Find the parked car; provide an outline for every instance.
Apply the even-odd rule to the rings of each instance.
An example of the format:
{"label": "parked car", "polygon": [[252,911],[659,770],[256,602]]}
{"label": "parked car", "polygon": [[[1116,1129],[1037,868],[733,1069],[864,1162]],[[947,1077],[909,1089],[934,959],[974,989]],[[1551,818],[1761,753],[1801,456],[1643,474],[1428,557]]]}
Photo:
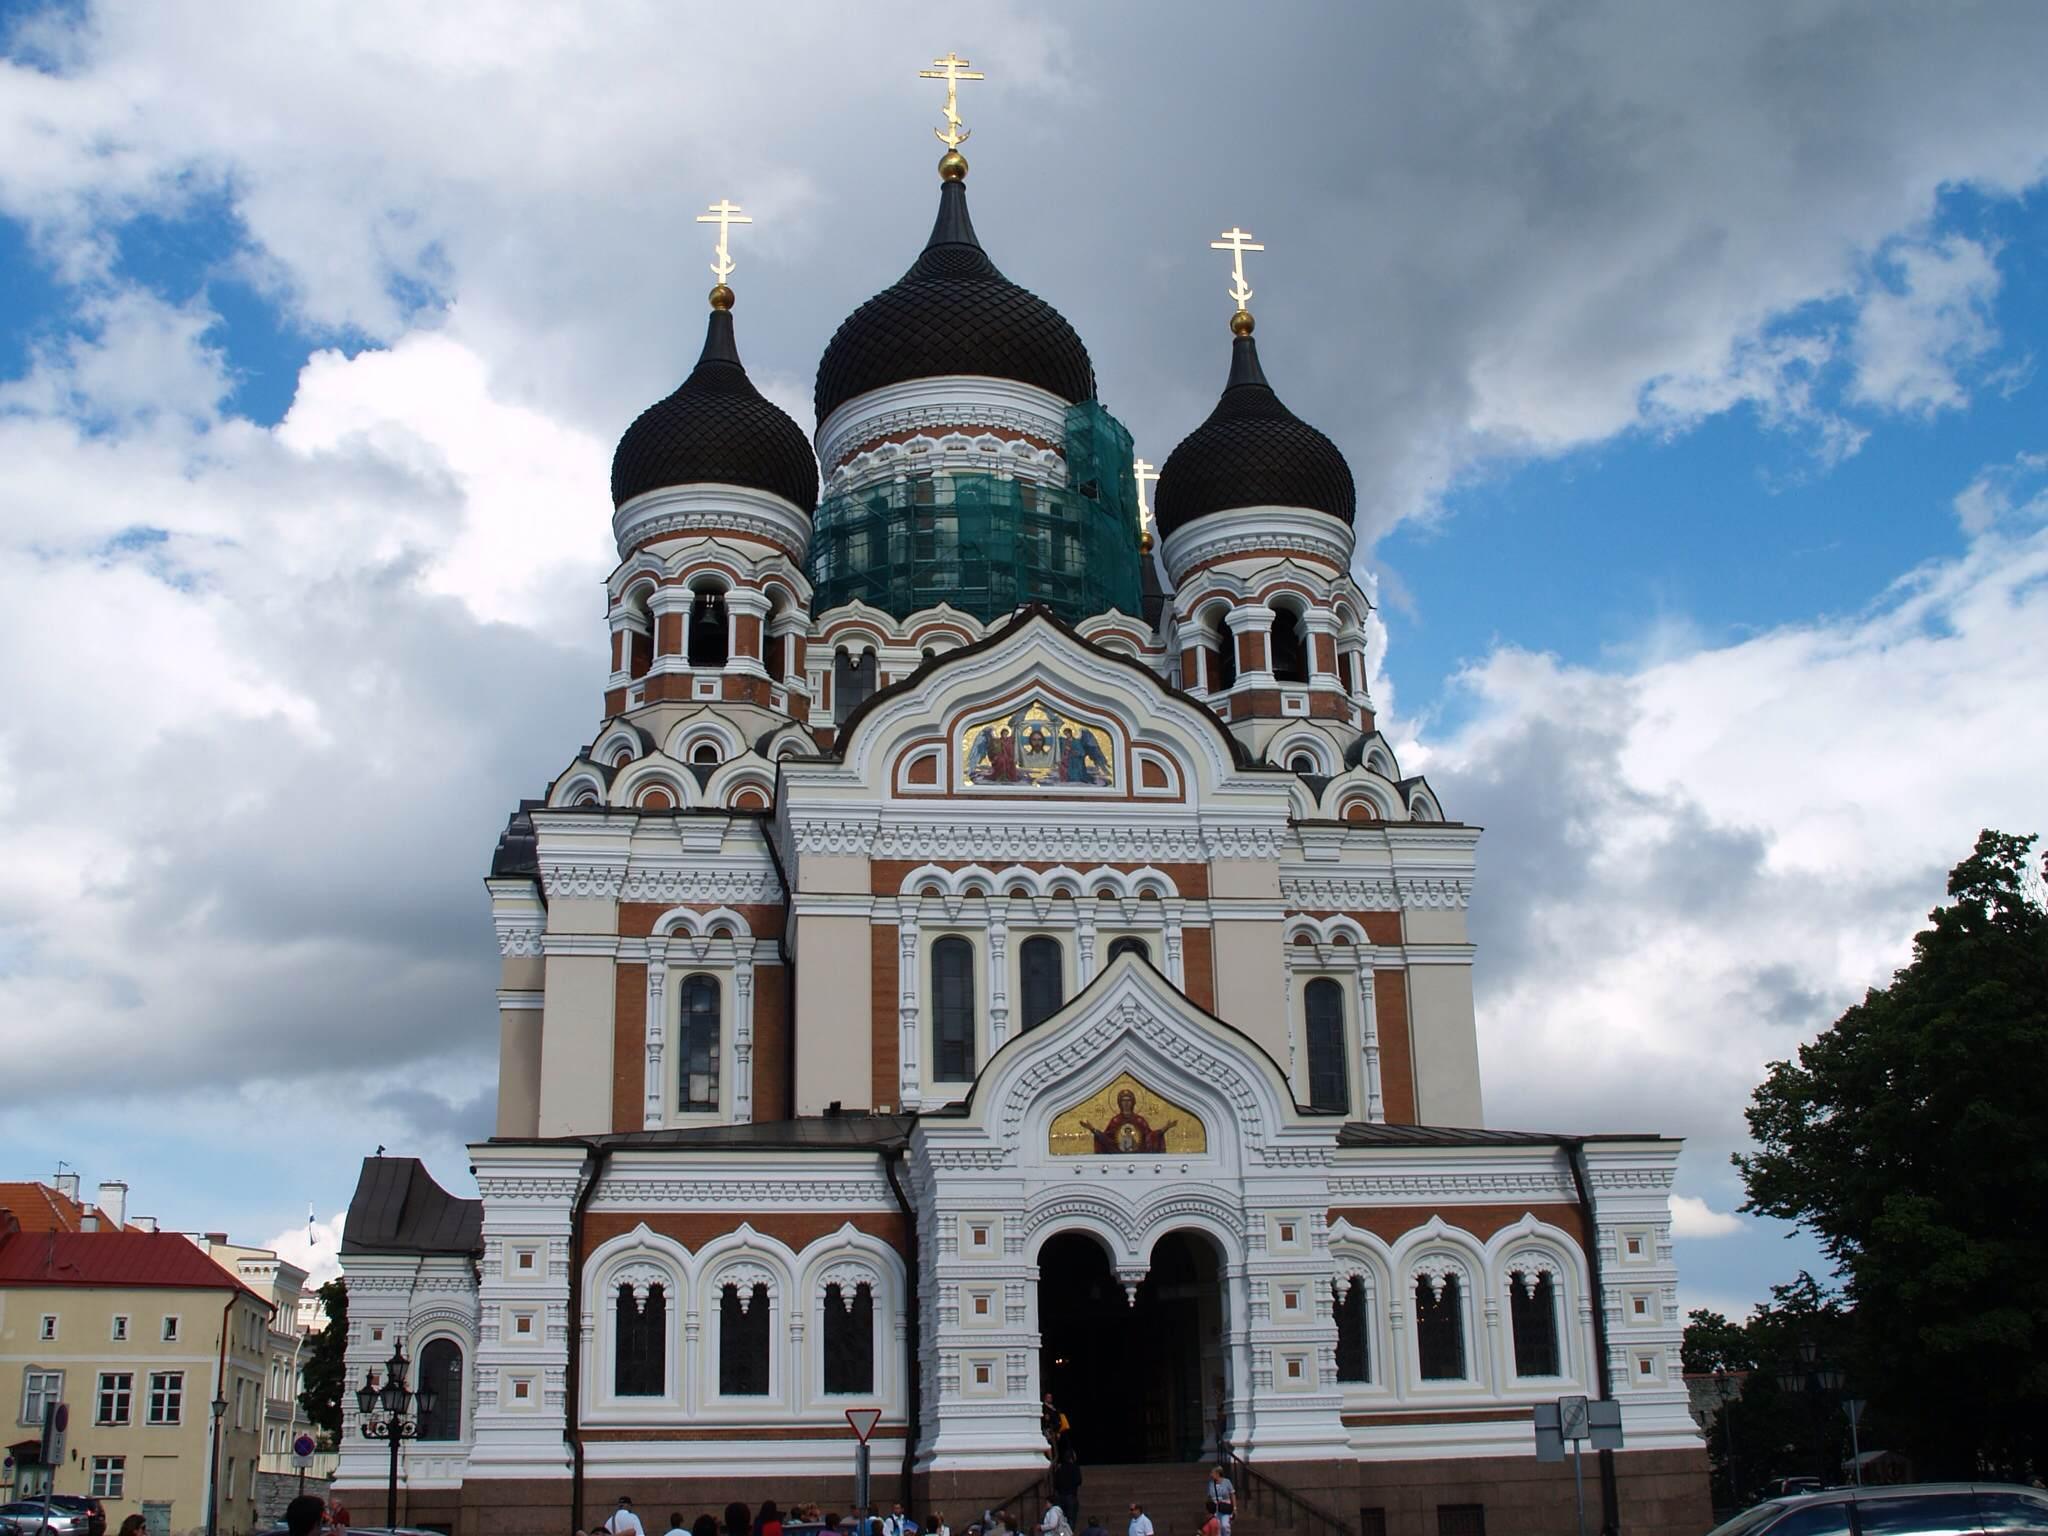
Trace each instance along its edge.
{"label": "parked car", "polygon": [[103,1505],[99,1499],[90,1495],[54,1494],[49,1497],[53,1509],[70,1509],[84,1512],[89,1516],[91,1523],[89,1536],[104,1536],[107,1523]]}
{"label": "parked car", "polygon": [[67,1507],[62,1495],[52,1497],[47,1513],[47,1531],[45,1504],[41,1498],[14,1501],[0,1506],[0,1517],[14,1524],[24,1536],[94,1536],[91,1514],[87,1511]]}
{"label": "parked car", "polygon": [[1709,1536],[1988,1536],[2048,1536],[2048,1492],[2018,1485],[1946,1483],[1834,1489],[1764,1501],[1716,1528]]}

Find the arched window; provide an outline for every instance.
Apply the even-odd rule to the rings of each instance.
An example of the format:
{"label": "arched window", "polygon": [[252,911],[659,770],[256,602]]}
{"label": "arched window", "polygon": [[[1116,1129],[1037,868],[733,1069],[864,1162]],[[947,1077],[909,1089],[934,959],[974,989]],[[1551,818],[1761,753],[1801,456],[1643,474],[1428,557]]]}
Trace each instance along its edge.
{"label": "arched window", "polygon": [[1534,1274],[1517,1271],[1509,1276],[1509,1299],[1517,1376],[1544,1377],[1560,1375],[1556,1296],[1553,1277],[1548,1271]]}
{"label": "arched window", "polygon": [[666,1287],[658,1283],[648,1287],[644,1301],[636,1297],[633,1286],[622,1282],[618,1288],[615,1303],[615,1396],[658,1397],[665,1394]]}
{"label": "arched window", "polygon": [[1289,768],[1296,774],[1306,776],[1315,775],[1318,771],[1318,763],[1307,753],[1297,753],[1290,759]]}
{"label": "arched window", "polygon": [[1291,607],[1275,607],[1270,636],[1271,669],[1279,682],[1306,683],[1308,679],[1307,650],[1300,617]]}
{"label": "arched window", "polygon": [[1108,949],[1108,960],[1112,962],[1121,955],[1131,954],[1149,962],[1151,957],[1149,947],[1146,941],[1140,938],[1129,936],[1122,936],[1113,941]]}
{"label": "arched window", "polygon": [[715,766],[720,762],[719,746],[713,741],[703,741],[692,748],[690,760],[693,764]]}
{"label": "arched window", "polygon": [[757,1283],[743,1296],[738,1286],[729,1282],[721,1288],[720,1315],[719,1394],[726,1396],[766,1396],[769,1391],[770,1319],[771,1306],[766,1285]]}
{"label": "arched window", "polygon": [[1234,685],[1236,674],[1236,640],[1227,623],[1224,611],[1219,608],[1211,611],[1209,621],[1215,629],[1215,642],[1207,650],[1208,691],[1214,693],[1227,691]]}
{"label": "arched window", "polygon": [[933,1073],[937,1081],[970,1081],[975,1074],[973,947],[966,939],[949,935],[936,941],[932,949]]}
{"label": "arched window", "polygon": [[1370,1380],[1370,1354],[1367,1325],[1366,1288],[1361,1277],[1353,1275],[1339,1279],[1335,1286],[1335,1309],[1338,1337],[1336,1353],[1336,1376],[1341,1382],[1366,1382]]}
{"label": "arched window", "polygon": [[1459,1277],[1448,1272],[1438,1280],[1429,1275],[1417,1275],[1415,1285],[1416,1332],[1421,1376],[1423,1380],[1462,1380],[1466,1377],[1465,1351]]}
{"label": "arched window", "polygon": [[715,1113],[720,1108],[720,988],[716,977],[694,973],[683,980],[680,990],[679,1065],[678,1111],[682,1113]]}
{"label": "arched window", "polygon": [[1020,950],[1021,1030],[1031,1030],[1059,1010],[1064,1000],[1062,951],[1058,940],[1044,936],[1035,936],[1024,941]]}
{"label": "arched window", "polygon": [[849,1296],[839,1283],[826,1286],[822,1302],[824,1391],[827,1395],[870,1394],[874,1391],[873,1298],[871,1285],[861,1281]]}
{"label": "arched window", "polygon": [[419,1440],[454,1441],[462,1438],[463,1358],[460,1346],[448,1338],[437,1338],[427,1343],[420,1353],[416,1379],[420,1388],[431,1388],[436,1395],[432,1411],[420,1413],[417,1436]]}
{"label": "arched window", "polygon": [[858,706],[874,693],[876,685],[876,657],[872,649],[851,654],[845,646],[835,649],[833,681],[834,724],[843,724]]}
{"label": "arched window", "polygon": [[716,668],[725,666],[730,654],[725,593],[716,587],[704,586],[694,590],[688,621],[687,644],[687,663],[694,668]]}
{"label": "arched window", "polygon": [[1310,1108],[1341,1112],[1348,1109],[1348,1071],[1342,990],[1338,983],[1328,978],[1315,978],[1304,989]]}

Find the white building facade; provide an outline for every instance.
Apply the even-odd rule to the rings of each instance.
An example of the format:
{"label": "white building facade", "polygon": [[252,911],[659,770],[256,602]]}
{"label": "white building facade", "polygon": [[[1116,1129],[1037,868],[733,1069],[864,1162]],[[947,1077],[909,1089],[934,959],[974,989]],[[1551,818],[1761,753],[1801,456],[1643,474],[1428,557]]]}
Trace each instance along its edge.
{"label": "white building facade", "polygon": [[[456,1401],[405,1454],[405,1522],[467,1533],[569,1530],[629,1493],[643,1510],[719,1511],[732,1498],[851,1506],[849,1408],[875,1408],[878,1500],[969,1517],[1037,1497],[1046,1467],[1041,1396],[1059,1401],[1095,1498],[1146,1492],[1162,1531],[1189,1522],[1205,1465],[1231,1461],[1253,1509],[1350,1536],[1437,1531],[1441,1510],[1488,1509],[1497,1531],[1567,1530],[1570,1481],[1533,1460],[1530,1406],[1575,1393],[1620,1400],[1627,1439],[1598,1490],[1629,1532],[1703,1528],[1706,1466],[1683,1393],[1668,1200],[1679,1144],[1654,1135],[1555,1137],[1485,1126],[1465,920],[1480,831],[1457,822],[1376,730],[1364,659],[1370,605],[1353,577],[1353,481],[1334,445],[1279,403],[1240,310],[1227,389],[1157,478],[1155,549],[1125,434],[1095,398],[1092,364],[1065,320],[995,270],[967,218],[964,160],[948,155],[933,236],[906,277],[848,318],[820,363],[815,446],[747,381],[722,285],[697,369],[628,431],[616,458],[604,718],[548,790],[511,817],[488,882],[502,963],[498,1134],[470,1149],[481,1200],[451,1199],[411,1159],[370,1159],[344,1237],[352,1382],[403,1348]],[[384,1488],[386,1447],[360,1437],[350,1405],[339,1485],[364,1505]]]}

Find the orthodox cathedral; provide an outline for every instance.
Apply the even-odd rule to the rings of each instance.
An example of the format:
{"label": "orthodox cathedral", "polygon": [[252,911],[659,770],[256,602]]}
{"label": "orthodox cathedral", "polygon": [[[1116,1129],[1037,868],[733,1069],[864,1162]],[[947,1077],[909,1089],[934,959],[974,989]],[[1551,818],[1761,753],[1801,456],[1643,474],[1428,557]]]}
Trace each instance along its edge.
{"label": "orthodox cathedral", "polygon": [[[628,427],[613,458],[609,647],[600,723],[545,791],[510,815],[486,880],[501,960],[497,1134],[469,1149],[480,1200],[451,1197],[410,1157],[367,1159],[345,1226],[349,1383],[390,1384],[392,1356],[433,1399],[400,1452],[401,1523],[476,1536],[593,1526],[627,1493],[650,1520],[768,1498],[851,1512],[856,1415],[872,1429],[874,1503],[945,1513],[956,1532],[991,1506],[1036,1519],[1047,1479],[1044,1395],[1067,1416],[1091,1515],[1145,1498],[1162,1533],[1192,1530],[1208,1466],[1228,1463],[1251,1524],[1331,1536],[1572,1530],[1571,1472],[1535,1459],[1531,1408],[1574,1395],[1619,1402],[1625,1445],[1588,1463],[1587,1514],[1639,1533],[1706,1526],[1704,1458],[1685,1400],[1668,1203],[1679,1143],[1653,1134],[1560,1136],[1489,1128],[1482,1107],[1466,917],[1479,841],[1377,732],[1365,658],[1370,604],[1353,578],[1355,482],[1336,446],[1282,403],[1254,338],[1241,229],[1225,233],[1236,303],[1219,400],[1153,474],[1099,397],[1089,351],[1064,317],[1000,270],[971,222],[955,83],[976,77],[950,56],[936,219],[906,272],[843,322],[817,364],[813,437],[754,388],[738,348],[724,201],[703,351],[683,382]],[[390,1451],[349,1394],[338,1484],[361,1512],[382,1506]]]}

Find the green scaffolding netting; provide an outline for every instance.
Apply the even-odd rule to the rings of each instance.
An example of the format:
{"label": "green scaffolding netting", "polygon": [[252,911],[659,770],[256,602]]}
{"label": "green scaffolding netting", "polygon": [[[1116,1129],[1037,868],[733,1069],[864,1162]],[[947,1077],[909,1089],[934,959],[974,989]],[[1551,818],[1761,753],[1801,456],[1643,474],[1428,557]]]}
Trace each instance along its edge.
{"label": "green scaffolding netting", "polygon": [[1104,611],[1140,612],[1138,530],[1131,434],[1092,400],[1069,408],[1064,429],[1069,487],[1058,489],[982,472],[926,472],[826,498],[817,511],[807,560],[817,613],[857,599],[899,618],[941,602],[990,622],[1027,603],[1042,602],[1070,623]]}

